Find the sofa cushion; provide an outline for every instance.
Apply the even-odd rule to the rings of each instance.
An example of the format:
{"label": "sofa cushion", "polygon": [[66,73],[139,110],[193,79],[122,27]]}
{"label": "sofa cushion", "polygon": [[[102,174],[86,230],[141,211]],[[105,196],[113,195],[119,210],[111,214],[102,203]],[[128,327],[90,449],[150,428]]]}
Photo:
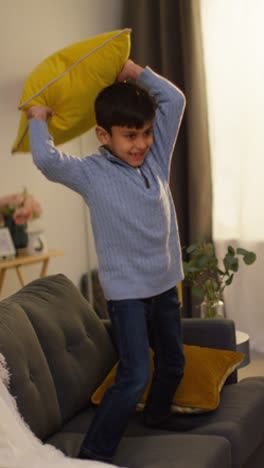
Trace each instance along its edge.
{"label": "sofa cushion", "polygon": [[[236,384],[224,386],[221,396],[221,401],[219,407],[214,411],[197,415],[187,415],[173,414],[168,421],[163,423],[155,432],[157,436],[170,432],[184,432],[190,435],[195,434],[211,436],[214,435],[223,437],[230,442],[232,458],[232,468],[242,468],[262,443],[264,439],[264,377],[253,377],[242,380]],[[143,427],[140,420],[140,415],[135,413],[126,432],[126,436],[131,436],[138,435],[142,436],[151,434],[150,429]]]}
{"label": "sofa cushion", "polygon": [[66,455],[70,457],[77,457],[80,451],[80,449],[88,429],[96,413],[96,409],[93,405],[89,405],[88,407],[76,415],[70,420],[61,427],[62,428],[46,440],[46,443],[50,444],[54,446],[60,450]]}
{"label": "sofa cushion", "polygon": [[19,410],[26,422],[37,436],[42,439],[47,437],[61,426],[61,416],[55,387],[46,358],[41,347],[36,334],[31,324],[22,307],[11,298],[0,302],[0,351],[5,357],[10,373],[10,391],[16,399]]}
{"label": "sofa cushion", "polygon": [[[220,399],[220,393],[225,382],[228,376],[237,368],[244,358],[244,354],[237,352],[194,346],[184,345],[184,352],[186,360],[184,375],[174,396],[172,407],[172,412],[183,413],[200,413],[206,411],[214,410],[219,405]],[[114,384],[117,367],[117,363],[96,391],[92,394],[91,401],[95,404],[99,404],[107,388]],[[147,398],[151,383],[151,378],[149,383],[138,404],[138,409],[143,409]],[[154,369],[153,356],[154,352],[150,349],[151,368],[152,374]]]}
{"label": "sofa cushion", "polygon": [[223,389],[221,404],[221,408],[215,412],[214,417],[206,423],[200,420],[200,427],[196,426],[191,433],[211,435],[221,435],[231,442],[232,464],[232,468],[241,468],[245,462],[255,451],[264,439],[264,403],[264,377],[254,377],[240,381],[238,384],[227,386]]}
{"label": "sofa cushion", "polygon": [[221,437],[210,437],[193,435],[173,434],[168,435],[137,437],[126,437],[122,439],[113,462],[119,466],[125,466],[128,468],[190,468],[231,468],[231,451],[229,442]]}
{"label": "sofa cushion", "polygon": [[[215,436],[172,434],[165,431],[157,436],[158,432],[154,429],[146,428],[148,434],[137,433],[138,436],[124,436],[119,445],[114,459],[114,463],[119,466],[125,466],[128,468],[186,468],[190,467],[201,468],[231,468],[231,450],[230,443],[223,437]],[[74,458],[78,456],[87,428],[90,424],[94,414],[94,410],[92,407],[76,416],[69,422],[58,432],[46,441],[62,451],[67,455]],[[143,430],[145,426],[140,426]]]}
{"label": "sofa cushion", "polygon": [[22,307],[31,322],[48,363],[55,386],[60,407],[63,422],[67,421],[84,408],[89,402],[91,394],[104,378],[117,359],[116,351],[104,326],[90,305],[71,281],[65,276],[60,274],[38,279],[27,285],[10,299]]}

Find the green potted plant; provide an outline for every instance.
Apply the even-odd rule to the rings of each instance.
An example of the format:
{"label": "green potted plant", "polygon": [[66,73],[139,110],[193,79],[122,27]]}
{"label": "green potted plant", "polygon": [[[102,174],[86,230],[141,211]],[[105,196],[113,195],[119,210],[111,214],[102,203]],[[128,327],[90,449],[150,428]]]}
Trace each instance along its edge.
{"label": "green potted plant", "polygon": [[250,265],[254,263],[256,259],[255,253],[242,248],[235,248],[228,246],[227,251],[222,261],[222,266],[220,268],[213,244],[201,238],[198,242],[191,245],[185,250],[189,257],[189,260],[183,262],[185,277],[182,285],[191,287],[192,294],[202,300],[201,306],[201,317],[215,317],[224,315],[223,293],[224,289],[232,283],[235,274],[239,268],[239,260],[241,257],[246,265]]}

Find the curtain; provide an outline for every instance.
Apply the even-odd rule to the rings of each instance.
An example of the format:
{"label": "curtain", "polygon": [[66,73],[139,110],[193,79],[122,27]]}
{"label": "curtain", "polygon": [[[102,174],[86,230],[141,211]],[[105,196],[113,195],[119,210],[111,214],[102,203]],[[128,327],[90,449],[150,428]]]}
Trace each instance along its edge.
{"label": "curtain", "polygon": [[[143,66],[148,65],[158,73],[164,76],[173,82],[183,90],[187,99],[187,107],[176,146],[172,164],[170,184],[178,218],[179,227],[182,246],[186,247],[204,234],[210,240],[212,233],[212,222],[211,211],[212,195],[210,157],[208,134],[207,111],[200,23],[200,13],[198,0],[125,0],[123,7],[123,27],[132,27],[132,43],[131,58]],[[189,292],[184,291],[184,316],[199,315],[199,311],[192,302]]]}
{"label": "curtain", "polygon": [[263,117],[264,99],[263,84],[264,76],[263,33],[264,0],[200,0],[208,100],[212,165],[213,189],[213,235],[218,256],[222,258],[228,245],[243,247],[256,252],[258,261],[251,266],[242,265],[235,277],[232,285],[226,288],[224,296],[227,317],[232,318],[236,324],[236,328],[249,334],[251,348],[264,352],[264,301],[262,293],[262,276],[264,265],[264,218],[262,212],[262,205],[264,197],[263,173],[264,169],[263,150]]}

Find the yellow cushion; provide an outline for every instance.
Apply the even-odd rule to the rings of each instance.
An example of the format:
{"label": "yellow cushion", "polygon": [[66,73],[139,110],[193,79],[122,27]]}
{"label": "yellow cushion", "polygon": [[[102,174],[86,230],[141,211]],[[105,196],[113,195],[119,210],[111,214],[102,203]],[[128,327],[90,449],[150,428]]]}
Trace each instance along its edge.
{"label": "yellow cushion", "polygon": [[130,29],[124,29],[110,32],[73,44],[55,53],[47,58],[34,69],[26,80],[19,107],[22,111],[17,137],[12,148],[12,152],[30,152],[28,130],[28,121],[24,112],[34,105],[49,105],[56,114],[48,122],[49,129],[56,145],[66,142],[87,131],[95,125],[94,101],[98,93],[105,87],[113,83],[129,56],[130,50]]}
{"label": "yellow cushion", "polygon": [[[181,413],[199,413],[209,411],[216,409],[220,401],[220,393],[227,378],[240,364],[244,358],[244,354],[238,352],[193,346],[184,345],[184,352],[186,360],[184,375],[173,399],[172,412]],[[109,386],[114,385],[117,363],[97,390],[92,394],[91,401],[95,404],[99,404],[106,390]],[[151,379],[137,407],[139,410],[143,409],[151,383]],[[150,349],[151,359],[151,371],[153,374],[153,351]]]}

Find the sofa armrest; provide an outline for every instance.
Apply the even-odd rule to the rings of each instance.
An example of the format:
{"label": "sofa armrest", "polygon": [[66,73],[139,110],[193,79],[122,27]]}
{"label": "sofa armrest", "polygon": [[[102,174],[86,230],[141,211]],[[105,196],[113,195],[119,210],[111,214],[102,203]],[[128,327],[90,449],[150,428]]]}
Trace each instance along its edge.
{"label": "sofa armrest", "polygon": [[183,332],[183,340],[185,344],[229,350],[236,351],[235,326],[233,321],[228,319],[212,319],[190,318],[182,318]]}
{"label": "sofa armrest", "polygon": [[[183,332],[183,340],[184,344],[225,350],[236,351],[235,325],[233,321],[226,318],[220,319],[182,318]],[[228,384],[237,382],[237,371],[234,371],[229,377],[226,382]]]}

